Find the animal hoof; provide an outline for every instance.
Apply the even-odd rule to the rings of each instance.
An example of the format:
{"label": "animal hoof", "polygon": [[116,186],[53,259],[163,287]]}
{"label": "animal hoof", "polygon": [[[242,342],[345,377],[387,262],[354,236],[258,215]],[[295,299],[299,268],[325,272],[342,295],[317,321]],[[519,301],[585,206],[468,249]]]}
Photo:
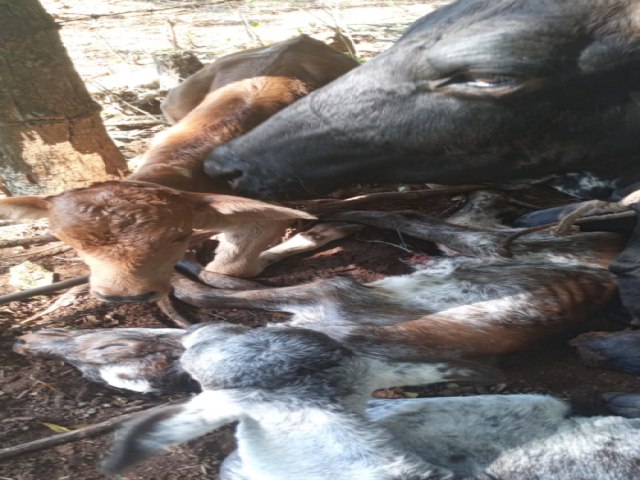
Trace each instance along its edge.
{"label": "animal hoof", "polygon": [[640,393],[604,393],[602,396],[606,402],[608,410],[618,415],[630,418],[636,418],[640,417]]}

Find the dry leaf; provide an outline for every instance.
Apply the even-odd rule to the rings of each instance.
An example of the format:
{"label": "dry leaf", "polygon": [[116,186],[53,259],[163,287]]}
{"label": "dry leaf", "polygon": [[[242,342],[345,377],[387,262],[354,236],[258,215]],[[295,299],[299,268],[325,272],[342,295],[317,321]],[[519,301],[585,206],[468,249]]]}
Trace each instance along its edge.
{"label": "dry leaf", "polygon": [[50,423],[45,422],[41,422],[41,424],[53,431],[57,433],[64,433],[72,431],[68,428],[58,425]]}

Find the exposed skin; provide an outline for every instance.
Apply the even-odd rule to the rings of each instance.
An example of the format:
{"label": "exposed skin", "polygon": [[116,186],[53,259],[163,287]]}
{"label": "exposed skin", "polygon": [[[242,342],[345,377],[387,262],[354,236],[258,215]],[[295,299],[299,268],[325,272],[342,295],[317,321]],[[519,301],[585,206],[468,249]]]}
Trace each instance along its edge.
{"label": "exposed skin", "polygon": [[640,70],[640,6],[635,0],[467,0],[454,3],[418,20],[391,49],[272,117],[252,132],[215,149],[205,162],[205,171],[218,180],[227,180],[236,192],[258,198],[310,197],[348,184],[372,182],[431,182],[453,184],[537,177],[553,173],[586,170],[609,177],[619,177],[628,182],[639,178],[640,104],[637,100]]}

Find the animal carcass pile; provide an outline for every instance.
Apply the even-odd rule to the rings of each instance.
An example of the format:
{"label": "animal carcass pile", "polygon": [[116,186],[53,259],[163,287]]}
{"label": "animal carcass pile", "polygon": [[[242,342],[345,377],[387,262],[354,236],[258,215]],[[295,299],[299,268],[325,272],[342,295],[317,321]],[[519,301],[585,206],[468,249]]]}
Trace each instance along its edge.
{"label": "animal carcass pile", "polygon": [[[121,430],[102,468],[109,473],[119,472],[168,447],[186,442],[235,422],[236,446],[219,468],[221,479],[462,479],[624,480],[640,476],[640,414],[638,336],[640,273],[637,183],[640,179],[640,3],[630,0],[498,0],[459,0],[416,21],[391,49],[361,66],[317,41],[302,37],[224,58],[190,78],[170,94],[164,108],[175,125],[153,140],[142,169],[122,181],[99,184],[48,197],[15,197],[0,201],[0,215],[11,219],[48,217],[52,233],[75,249],[91,270],[91,292],[109,308],[155,301],[180,328],[148,328],[127,317],[127,328],[45,329],[19,335],[13,349],[21,355],[60,359],[79,369],[87,380],[141,393],[200,392],[188,401],[144,413]],[[571,416],[569,403],[538,392],[460,396],[425,398],[372,400],[370,395],[380,388],[462,382],[481,385],[510,384],[510,364],[533,349],[562,344],[581,333],[566,354],[591,366],[622,370],[633,387],[603,389],[610,416]],[[218,244],[212,260],[181,260],[200,230],[210,230]],[[388,186],[361,195],[321,197],[342,187],[355,194],[371,182]],[[373,241],[385,243],[386,268],[376,270],[374,255]],[[619,332],[588,333],[595,321]],[[330,266],[313,271],[314,260]],[[396,181],[413,185],[398,192]],[[250,315],[262,315],[257,329]]]}

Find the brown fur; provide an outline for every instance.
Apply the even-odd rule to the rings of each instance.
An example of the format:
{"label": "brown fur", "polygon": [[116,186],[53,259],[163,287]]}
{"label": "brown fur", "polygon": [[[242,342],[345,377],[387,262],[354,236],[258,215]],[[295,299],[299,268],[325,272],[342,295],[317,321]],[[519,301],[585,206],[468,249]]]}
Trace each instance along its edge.
{"label": "brown fur", "polygon": [[[196,74],[198,81],[186,80],[178,89],[181,98],[198,99],[199,105],[189,103],[178,106],[185,116],[178,124],[156,136],[152,141],[141,168],[122,182],[106,182],[48,197],[27,196],[0,200],[0,217],[11,219],[49,217],[51,232],[73,247],[90,267],[92,291],[106,301],[155,301],[169,291],[173,267],[186,250],[193,229],[210,229],[221,233],[215,259],[206,268],[212,272],[243,277],[257,275],[269,262],[259,257],[267,248],[280,240],[292,219],[313,219],[311,215],[291,209],[237,197],[192,192],[224,192],[226,188],[208,178],[201,169],[204,158],[213,148],[250,130],[282,108],[354,67],[357,63],[318,41],[302,36],[272,46],[223,58],[203,74]],[[208,79],[209,85],[202,91],[202,80]],[[285,256],[280,252],[271,259]]]}
{"label": "brown fur", "polygon": [[189,77],[180,85],[170,91],[161,106],[164,114],[171,123],[176,123],[181,120],[192,110],[201,103],[208,93],[221,88],[232,82],[261,76],[284,77],[304,79],[311,90],[319,88],[358,65],[356,61],[337,52],[323,43],[305,35],[301,35],[266,47],[254,48],[222,57]]}
{"label": "brown fur", "polygon": [[154,137],[148,150],[144,156],[144,163],[129,179],[156,183],[182,190],[208,192],[228,192],[228,187],[207,177],[201,173],[202,163],[207,154],[215,147],[245,133],[284,107],[310,92],[311,88],[301,80],[284,77],[266,77],[262,76],[233,83],[207,95],[200,105],[188,114],[177,124]]}

